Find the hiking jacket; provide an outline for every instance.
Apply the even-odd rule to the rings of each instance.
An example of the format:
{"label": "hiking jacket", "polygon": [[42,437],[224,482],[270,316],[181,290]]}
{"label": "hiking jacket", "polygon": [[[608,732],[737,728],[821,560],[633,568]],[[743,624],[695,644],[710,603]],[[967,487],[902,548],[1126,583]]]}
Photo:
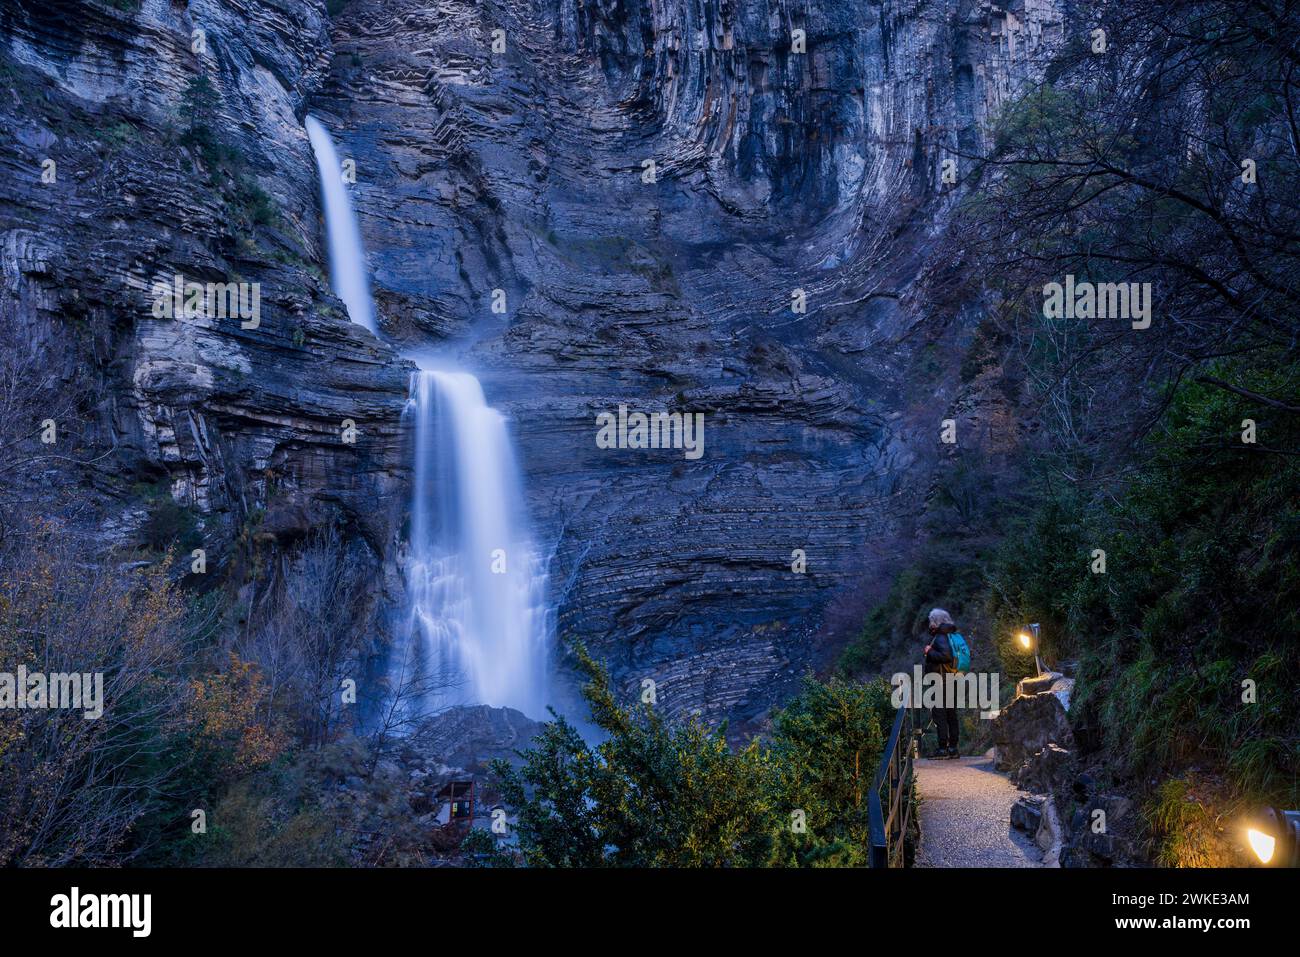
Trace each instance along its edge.
{"label": "hiking jacket", "polygon": [[925,656],[923,673],[956,673],[955,660],[947,634],[940,633],[929,637],[930,650]]}

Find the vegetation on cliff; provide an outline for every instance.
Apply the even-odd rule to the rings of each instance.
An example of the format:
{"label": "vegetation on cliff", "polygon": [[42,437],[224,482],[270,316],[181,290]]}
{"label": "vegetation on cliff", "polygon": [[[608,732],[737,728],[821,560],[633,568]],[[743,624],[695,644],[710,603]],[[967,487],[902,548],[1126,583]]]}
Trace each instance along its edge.
{"label": "vegetation on cliff", "polygon": [[[1150,856],[1166,865],[1231,862],[1224,822],[1249,805],[1300,803],[1300,707],[1292,691],[1300,654],[1300,362],[1295,335],[1300,325],[1300,197],[1296,192],[1297,154],[1294,13],[1283,4],[1260,3],[1103,4],[1094,33],[1084,30],[1048,71],[1048,81],[1005,108],[987,153],[964,157],[974,179],[946,251],[976,277],[1001,360],[1025,382],[1025,483],[993,503],[981,521],[1002,537],[993,555],[967,557],[963,587],[928,558],[904,574],[843,660],[851,670],[914,631],[919,593],[954,596],[967,614],[987,623],[1004,676],[1018,679],[1034,666],[1012,639],[1029,621],[1040,622],[1048,662],[1076,661],[1079,682],[1072,716],[1082,742],[1112,780],[1144,801]],[[1047,305],[1049,283],[1147,294],[1150,317],[1086,309],[1064,315]]]}

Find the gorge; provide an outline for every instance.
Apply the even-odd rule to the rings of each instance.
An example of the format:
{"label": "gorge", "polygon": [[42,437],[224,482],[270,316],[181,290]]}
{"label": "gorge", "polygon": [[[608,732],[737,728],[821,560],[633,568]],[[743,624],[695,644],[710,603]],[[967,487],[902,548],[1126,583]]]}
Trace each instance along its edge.
{"label": "gorge", "polygon": [[[60,714],[1,711],[0,864],[419,864],[498,860],[498,831],[475,849],[453,842],[453,808],[506,809],[525,832],[511,860],[567,866],[862,864],[869,830],[861,785],[892,727],[878,680],[916,665],[931,608],[947,610],[1003,701],[1044,669],[1078,685],[1013,771],[1055,797],[1020,813],[1055,822],[1052,860],[1110,864],[1233,858],[1219,822],[1247,803],[1294,808],[1299,717],[1293,702],[1297,590],[1296,280],[1299,270],[1294,6],[1282,0],[1096,0],[0,0],[0,665],[105,676],[103,724],[76,735]],[[1125,818],[1124,833],[1090,836],[1083,817],[1100,807]],[[211,808],[220,840],[192,841],[186,813]],[[793,838],[785,807],[811,811],[816,838]],[[970,715],[962,745],[982,754],[991,733]],[[691,800],[637,803],[677,788]],[[559,805],[578,825],[550,828]]]}
{"label": "gorge", "polygon": [[[5,62],[49,88],[50,106],[12,99],[8,200],[32,211],[10,226],[5,270],[26,340],[55,336],[61,310],[82,309],[116,356],[96,388],[124,392],[86,431],[89,443],[117,449],[112,474],[157,483],[198,521],[219,569],[252,516],[261,548],[290,555],[307,530],[331,515],[372,571],[371,603],[392,613],[404,603],[400,558],[413,525],[408,356],[435,350],[473,371],[516,430],[525,507],[548,563],[555,632],[588,645],[629,690],[654,677],[666,712],[758,723],[808,669],[831,661],[851,622],[925,539],[943,447],[933,440],[942,419],[969,421],[973,456],[996,470],[1012,450],[986,424],[1015,435],[1016,407],[986,379],[957,379],[980,316],[967,306],[935,315],[920,292],[931,280],[925,222],[940,222],[953,201],[940,179],[941,158],[977,143],[992,111],[1035,72],[1064,29],[1058,3],[1027,0],[1012,13],[985,3],[868,1],[809,9],[748,4],[719,13],[707,5],[518,8],[395,0],[346,4],[332,18],[315,2],[142,2],[137,10],[59,1],[5,6]],[[262,328],[237,333],[204,321],[137,321],[137,288],[168,266],[261,282]],[[709,448],[697,461],[659,450],[601,449],[592,437],[595,415],[618,406],[705,416]],[[87,512],[105,542],[131,542],[145,513],[110,482],[100,482]],[[177,124],[182,139],[205,148],[201,175],[145,131]],[[52,151],[71,186],[34,192],[21,185]],[[123,226],[116,235],[89,229],[83,211]],[[343,419],[357,423],[357,444],[333,440]],[[790,28],[807,32],[807,53],[791,52]],[[341,182],[339,153],[354,163],[355,185]],[[86,25],[69,34],[59,13],[65,7]],[[317,180],[329,229],[315,227]],[[790,573],[793,550],[806,554],[806,574]],[[645,158],[657,160],[655,183],[641,178]],[[329,290],[313,263],[329,260]],[[376,309],[363,291],[368,261]],[[220,209],[242,210],[233,231]]]}
{"label": "gorge", "polygon": [[[353,193],[374,265],[377,298],[393,341],[422,344],[432,336],[456,345],[516,428],[528,502],[540,540],[555,547],[550,575],[559,631],[608,660],[628,690],[654,677],[667,712],[757,722],[813,666],[832,658],[850,609],[871,599],[921,541],[939,452],[932,437],[957,404],[990,405],[971,434],[995,416],[1014,432],[1012,406],[981,383],[972,391],[939,374],[934,395],[921,386],[935,354],[955,370],[978,315],[931,316],[913,289],[924,258],[924,231],[907,225],[947,209],[938,160],[970,139],[1061,34],[1060,9],[1031,3],[1022,16],[948,4],[853,4],[808,12],[809,54],[789,53],[786,15],[745,6],[717,22],[689,3],[655,21],[648,8],[532,16],[516,10],[386,2],[346,8],[335,23],[335,63],[315,102],[346,133],[359,175]],[[593,447],[590,421],[618,405],[704,415],[711,442],[701,461]],[[788,556],[798,547],[808,555],[808,574],[791,575]],[[806,291],[807,312],[791,311],[793,289]],[[504,29],[506,51],[494,54],[489,37]],[[646,158],[657,160],[655,182],[642,180]]]}

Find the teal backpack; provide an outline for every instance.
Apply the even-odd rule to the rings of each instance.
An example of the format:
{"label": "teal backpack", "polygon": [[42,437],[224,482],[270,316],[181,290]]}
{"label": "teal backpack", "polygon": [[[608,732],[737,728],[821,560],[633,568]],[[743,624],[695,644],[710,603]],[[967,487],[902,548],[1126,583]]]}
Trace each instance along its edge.
{"label": "teal backpack", "polygon": [[949,641],[956,669],[960,673],[965,673],[969,671],[971,662],[971,655],[969,647],[963,636],[959,633],[953,632],[947,636]]}

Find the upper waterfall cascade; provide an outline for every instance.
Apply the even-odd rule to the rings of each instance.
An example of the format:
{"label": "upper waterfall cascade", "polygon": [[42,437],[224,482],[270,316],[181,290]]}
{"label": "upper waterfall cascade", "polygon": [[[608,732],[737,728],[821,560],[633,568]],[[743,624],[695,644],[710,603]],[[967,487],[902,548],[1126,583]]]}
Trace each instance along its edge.
{"label": "upper waterfall cascade", "polygon": [[359,227],[342,175],[342,167],[331,136],[322,124],[313,116],[306,115],[305,124],[315,157],[320,177],[327,236],[331,287],[347,308],[350,319],[377,334],[373,302],[366,270],[364,250]]}

